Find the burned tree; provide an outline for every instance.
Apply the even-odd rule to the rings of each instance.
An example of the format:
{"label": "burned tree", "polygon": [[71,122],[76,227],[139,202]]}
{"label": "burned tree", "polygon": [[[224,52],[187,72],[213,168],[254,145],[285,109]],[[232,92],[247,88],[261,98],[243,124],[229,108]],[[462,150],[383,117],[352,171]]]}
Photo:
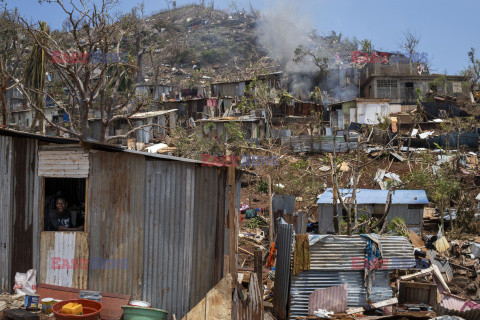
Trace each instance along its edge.
{"label": "burned tree", "polygon": [[[85,141],[90,134],[88,118],[92,116],[101,120],[101,141],[106,141],[108,130],[115,121],[121,119],[127,120],[130,115],[137,112],[145,105],[146,101],[135,98],[135,88],[134,81],[137,69],[130,56],[121,52],[122,39],[135,29],[134,23],[138,20],[126,19],[112,14],[117,4],[117,0],[102,0],[99,5],[91,3],[85,0],[74,1],[49,0],[45,2],[57,5],[68,18],[64,24],[64,33],[51,34],[22,19],[28,32],[33,39],[35,44],[41,48],[48,63],[48,68],[52,71],[53,79],[43,90],[26,85],[23,90],[31,106],[53,127],[71,136]],[[53,123],[47,119],[44,112],[33,99],[34,94],[43,94],[52,99],[59,108],[68,116],[69,120],[66,125]]]}

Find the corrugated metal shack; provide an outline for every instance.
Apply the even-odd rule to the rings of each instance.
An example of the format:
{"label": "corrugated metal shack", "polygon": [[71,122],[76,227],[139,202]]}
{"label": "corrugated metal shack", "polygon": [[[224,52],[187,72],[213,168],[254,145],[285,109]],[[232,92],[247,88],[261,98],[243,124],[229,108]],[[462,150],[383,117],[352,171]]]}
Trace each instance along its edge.
{"label": "corrugated metal shack", "polygon": [[[229,252],[227,221],[228,196],[227,167],[201,166],[201,161],[123,150],[114,146],[91,143],[79,144],[77,140],[48,137],[0,129],[0,177],[2,187],[0,193],[0,291],[12,291],[14,274],[34,268],[37,272],[37,282],[100,291],[131,295],[133,299],[147,300],[155,307],[164,309],[181,319],[224,275],[224,258]],[[47,185],[65,186],[72,181],[76,182],[70,189],[84,195],[85,209],[85,232],[60,232],[44,231],[44,210]],[[236,205],[238,208],[240,184],[238,171],[236,177]],[[62,263],[55,266],[56,259]]]}
{"label": "corrugated metal shack", "polygon": [[[366,254],[367,239],[361,236],[323,235],[316,235],[310,236],[310,270],[291,276],[290,262],[292,258],[292,241],[285,241],[293,235],[291,230],[282,226],[279,230],[278,239],[284,239],[277,243],[278,254],[275,284],[279,286],[274,288],[274,308],[283,320],[289,315],[290,319],[308,315],[308,305],[310,296],[316,289],[325,288],[347,284],[348,295],[347,300],[347,307],[361,307],[367,305],[367,290],[364,275],[365,275],[364,266]],[[374,274],[369,297],[373,302],[377,302],[389,299],[393,294],[389,282],[389,272],[396,269],[406,269],[415,267],[415,260],[411,243],[405,237],[391,236],[380,236],[379,240],[382,253],[383,265],[377,270],[369,271]],[[289,292],[290,302],[288,310],[285,299]],[[288,279],[292,280],[288,286]]]}
{"label": "corrugated metal shack", "polygon": [[[398,217],[404,219],[407,226],[412,228],[416,233],[423,233],[423,208],[429,203],[425,190],[395,190],[392,196],[392,201],[390,210],[387,217],[388,224],[394,218]],[[385,205],[387,201],[388,190],[357,189],[356,200],[358,207],[357,211],[359,215],[365,214],[369,217],[381,216],[385,209]],[[331,188],[327,188],[324,193],[320,195],[317,202],[318,206],[319,224],[319,234],[334,233],[333,220],[333,193]],[[340,189],[340,193],[345,203],[350,203],[352,200],[352,189]],[[340,214],[343,208],[338,199],[337,212]]]}

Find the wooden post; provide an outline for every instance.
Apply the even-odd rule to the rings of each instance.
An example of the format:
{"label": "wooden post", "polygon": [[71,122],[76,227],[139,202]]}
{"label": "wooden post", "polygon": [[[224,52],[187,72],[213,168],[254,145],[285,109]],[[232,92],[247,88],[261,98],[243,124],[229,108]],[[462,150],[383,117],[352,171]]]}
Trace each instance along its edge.
{"label": "wooden post", "polygon": [[268,187],[269,207],[269,241],[270,245],[273,241],[274,243],[274,222],[273,205],[272,200],[273,202],[272,193],[272,183],[271,176],[268,176]]}
{"label": "wooden post", "polygon": [[257,275],[260,286],[262,287],[263,283],[263,271],[262,250],[257,248],[254,253],[254,271]]}
{"label": "wooden post", "polygon": [[238,234],[236,229],[235,216],[236,216],[235,211],[235,166],[229,166],[228,171],[229,198],[229,225],[230,233],[229,237],[230,243],[229,247],[230,257],[229,256],[230,263],[229,261],[230,272],[232,276],[232,288],[236,287],[237,277],[237,244]]}

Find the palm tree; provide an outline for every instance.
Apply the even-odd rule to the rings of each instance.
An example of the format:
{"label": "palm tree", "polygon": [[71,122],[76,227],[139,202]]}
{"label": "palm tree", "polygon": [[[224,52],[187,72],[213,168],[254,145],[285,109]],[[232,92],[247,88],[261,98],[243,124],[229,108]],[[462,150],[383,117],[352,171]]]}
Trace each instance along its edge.
{"label": "palm tree", "polygon": [[[25,71],[25,83],[26,89],[32,92],[32,96],[31,103],[34,103],[37,108],[42,110],[45,108],[43,91],[45,80],[45,53],[41,45],[35,42],[30,55],[27,61]],[[49,29],[45,21],[40,23],[41,41],[46,44],[48,37]],[[33,132],[38,121],[41,116],[39,112],[31,108],[33,118],[30,131]]]}

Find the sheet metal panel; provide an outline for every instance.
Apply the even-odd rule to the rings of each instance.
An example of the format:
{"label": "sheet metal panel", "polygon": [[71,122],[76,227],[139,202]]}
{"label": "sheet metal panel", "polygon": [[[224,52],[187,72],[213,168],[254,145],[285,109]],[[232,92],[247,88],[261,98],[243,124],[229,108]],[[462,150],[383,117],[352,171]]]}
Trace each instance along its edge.
{"label": "sheet metal panel", "polygon": [[12,137],[0,136],[0,219],[0,292],[10,291],[10,277],[11,233],[11,217],[12,195],[13,178],[12,173]]}
{"label": "sheet metal panel", "polygon": [[11,283],[14,283],[14,277],[16,272],[20,272],[24,273],[35,266],[33,265],[34,211],[34,188],[36,179],[37,151],[37,141],[33,139],[13,137],[13,190],[12,231],[12,238],[11,271],[10,275]]}
{"label": "sheet metal panel", "polygon": [[[291,303],[290,310],[290,319],[294,319],[301,316],[308,316],[308,308],[309,296],[317,289],[335,286],[340,286],[346,283],[348,292],[347,307],[360,307],[364,305],[366,301],[366,290],[364,284],[364,271],[314,271],[310,270],[301,273],[293,277],[290,292],[290,299]],[[374,280],[372,286],[371,299],[376,302],[388,299],[392,297],[392,291],[389,285],[388,271],[376,271]]]}
{"label": "sheet metal panel", "polygon": [[[191,285],[190,298],[190,308],[196,305],[208,292],[215,285],[223,278],[224,244],[224,240],[225,207],[221,208],[223,201],[219,196],[221,189],[225,190],[226,180],[226,175],[219,176],[220,171],[226,173],[226,169],[218,169],[210,167],[195,165],[195,188],[193,191],[194,198],[193,227],[193,244],[192,242],[193,256]],[[236,203],[238,213],[238,207],[240,192],[240,181],[237,181],[237,199]],[[224,178],[223,182],[219,179]]]}
{"label": "sheet metal panel", "polygon": [[272,203],[273,211],[274,213],[280,210],[283,212],[285,209],[285,213],[290,214],[290,213],[294,213],[295,201],[295,196],[283,195],[275,195],[277,194],[273,195]]}
{"label": "sheet metal panel", "polygon": [[319,309],[327,310],[336,313],[345,313],[347,309],[347,284],[343,284],[342,286],[338,286],[321,289],[315,289],[309,298],[309,308],[308,312],[310,316],[313,316],[315,311]]}
{"label": "sheet metal panel", "polygon": [[[330,235],[320,240],[310,247],[310,266],[312,270],[334,271],[345,270],[364,270],[365,249],[367,242],[366,238],[359,236],[354,236]],[[381,245],[383,262],[382,269],[390,270],[399,269],[407,269],[415,266],[415,259],[413,253],[413,247],[407,238],[398,236],[381,236],[380,241]]]}
{"label": "sheet metal panel", "polygon": [[122,268],[101,267],[97,268],[89,267],[88,282],[88,289],[132,295],[132,299],[140,299],[143,268],[143,253],[145,178],[145,157],[124,153],[102,152],[92,152],[88,186],[86,219],[87,231],[89,235],[90,260],[110,261],[122,264]]}
{"label": "sheet metal panel", "polygon": [[38,174],[39,176],[55,178],[84,178],[88,177],[89,171],[89,161],[88,152],[81,149],[73,149],[71,148],[66,150],[39,150],[39,157]]}
{"label": "sheet metal panel", "polygon": [[193,240],[192,235],[192,227],[194,204],[192,193],[195,177],[195,173],[191,165],[162,161],[146,161],[146,168],[145,235],[144,242],[145,249],[142,299],[150,302],[153,307],[164,309],[173,314],[188,312],[189,300],[188,294],[190,287],[189,280],[191,276],[190,271],[192,260],[191,244]]}
{"label": "sheet metal panel", "polygon": [[221,280],[223,271],[225,228],[225,197],[226,175],[224,170],[211,167],[204,167],[193,164],[168,161],[146,161],[145,237],[144,242],[145,249],[142,299],[150,302],[152,306],[169,311],[169,315],[175,314],[177,318],[181,318],[205,296],[209,290]]}
{"label": "sheet metal panel", "polygon": [[274,309],[277,315],[282,319],[286,319],[287,315],[288,293],[290,282],[290,272],[293,237],[293,225],[285,223],[280,223],[278,226],[278,234],[276,242],[277,252],[277,258],[275,274],[274,292],[273,301]]}

